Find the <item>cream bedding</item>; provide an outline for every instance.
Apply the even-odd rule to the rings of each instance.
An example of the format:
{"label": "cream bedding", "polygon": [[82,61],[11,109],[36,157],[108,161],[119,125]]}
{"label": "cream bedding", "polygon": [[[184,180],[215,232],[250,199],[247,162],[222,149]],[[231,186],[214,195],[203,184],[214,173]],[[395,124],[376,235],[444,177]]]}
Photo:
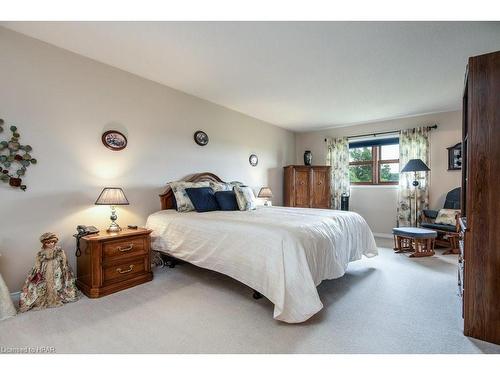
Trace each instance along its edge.
{"label": "cream bedding", "polygon": [[202,213],[193,212],[179,213],[174,210],[165,210],[154,213],[148,217],[146,226],[152,230],[152,249],[164,252],[193,264],[225,274],[247,285],[263,294],[275,305],[274,319],[292,323],[304,322],[323,308],[316,287],[322,280],[339,278],[344,275],[349,262],[361,259],[362,255],[370,257],[378,254],[373,235],[364,219],[357,213],[331,210],[279,207],[259,207],[253,211],[217,211]]}

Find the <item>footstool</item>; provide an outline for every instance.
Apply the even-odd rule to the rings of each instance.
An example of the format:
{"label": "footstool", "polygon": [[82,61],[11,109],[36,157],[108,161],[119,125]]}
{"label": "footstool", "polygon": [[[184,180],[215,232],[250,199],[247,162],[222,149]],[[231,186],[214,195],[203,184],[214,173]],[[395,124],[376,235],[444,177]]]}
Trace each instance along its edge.
{"label": "footstool", "polygon": [[408,251],[412,252],[411,257],[420,257],[431,256],[435,254],[434,250],[435,240],[437,236],[437,232],[433,230],[414,227],[399,227],[397,228],[393,228],[394,242],[395,246],[394,249],[396,253],[400,253]]}

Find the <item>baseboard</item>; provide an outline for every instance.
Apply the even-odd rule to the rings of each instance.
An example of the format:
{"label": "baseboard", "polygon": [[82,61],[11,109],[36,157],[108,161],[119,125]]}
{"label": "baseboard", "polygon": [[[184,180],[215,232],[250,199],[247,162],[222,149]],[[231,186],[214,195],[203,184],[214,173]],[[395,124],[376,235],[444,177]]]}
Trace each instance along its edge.
{"label": "baseboard", "polygon": [[393,238],[393,235],[392,234],[384,233],[373,233],[374,237],[382,238],[386,238],[391,239]]}

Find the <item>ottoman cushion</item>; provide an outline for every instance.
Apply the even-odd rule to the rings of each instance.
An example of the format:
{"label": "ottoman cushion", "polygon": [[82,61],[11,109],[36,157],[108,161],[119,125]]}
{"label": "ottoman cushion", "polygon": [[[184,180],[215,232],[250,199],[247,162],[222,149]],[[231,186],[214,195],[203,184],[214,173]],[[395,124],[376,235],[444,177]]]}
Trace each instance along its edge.
{"label": "ottoman cushion", "polygon": [[413,227],[400,227],[398,228],[393,228],[393,234],[396,235],[414,238],[433,238],[437,237],[437,232],[433,230],[421,228]]}

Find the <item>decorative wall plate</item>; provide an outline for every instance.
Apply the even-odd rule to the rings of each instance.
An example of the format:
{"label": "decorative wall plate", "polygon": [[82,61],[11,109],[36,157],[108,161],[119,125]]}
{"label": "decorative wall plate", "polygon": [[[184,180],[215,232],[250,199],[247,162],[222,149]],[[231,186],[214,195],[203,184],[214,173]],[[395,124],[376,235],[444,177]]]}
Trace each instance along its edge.
{"label": "decorative wall plate", "polygon": [[249,161],[250,165],[254,167],[258,165],[258,159],[257,155],[253,154],[251,154],[249,158]]}
{"label": "decorative wall plate", "polygon": [[209,138],[207,134],[203,131],[199,130],[194,133],[194,139],[197,144],[201,146],[204,146],[208,144],[209,140]]}
{"label": "decorative wall plate", "polygon": [[121,132],[114,130],[110,130],[103,133],[102,138],[101,138],[104,145],[108,148],[114,151],[119,151],[124,149],[127,145],[127,138]]}
{"label": "decorative wall plate", "polygon": [[[25,174],[28,166],[32,164],[36,164],[37,160],[31,157],[30,153],[33,148],[29,145],[23,145],[19,143],[20,135],[16,126],[10,126],[10,130],[12,133],[10,140],[6,140],[0,141],[0,180],[5,183],[9,183],[10,186],[18,188],[24,191],[27,187],[22,182],[22,178]],[[4,120],[0,119],[0,135],[4,130]]]}

